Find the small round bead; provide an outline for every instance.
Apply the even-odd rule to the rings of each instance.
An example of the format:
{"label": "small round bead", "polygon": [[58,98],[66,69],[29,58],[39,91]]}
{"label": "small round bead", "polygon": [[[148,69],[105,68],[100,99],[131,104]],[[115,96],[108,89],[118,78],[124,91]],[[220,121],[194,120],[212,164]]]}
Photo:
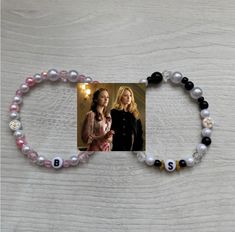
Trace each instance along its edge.
{"label": "small round bead", "polygon": [[162,72],[162,74],[164,82],[167,82],[170,78],[172,74],[172,72],[167,70],[166,70]]}
{"label": "small round bead", "polygon": [[204,101],[204,97],[201,97],[197,99],[199,103]]}
{"label": "small round bead", "polygon": [[137,154],[137,158],[139,162],[144,162],[146,157],[145,153],[143,152],[138,152]]}
{"label": "small round bead", "polygon": [[203,128],[202,132],[202,136],[205,137],[211,137],[212,131],[211,129],[207,128]]}
{"label": "small round bead", "polygon": [[173,83],[177,84],[180,83],[183,77],[183,75],[179,72],[175,72],[171,75],[170,79]]}
{"label": "small round bead", "polygon": [[28,145],[24,144],[21,149],[22,153],[26,155],[31,151],[31,149]]}
{"label": "small round bead", "polygon": [[18,96],[22,96],[23,94],[23,93],[19,88],[16,92],[17,97]]}
{"label": "small round bead", "polygon": [[16,104],[21,104],[22,102],[22,97],[18,95],[17,95],[13,97],[13,103]]}
{"label": "small round bead", "polygon": [[148,82],[146,78],[142,78],[139,82],[140,83],[144,83],[147,87],[148,83]]}
{"label": "small round bead", "polygon": [[14,111],[10,112],[10,119],[14,120],[15,119],[19,119],[20,118],[20,114],[18,112]]}
{"label": "small round bead", "polygon": [[45,157],[43,156],[38,156],[37,158],[37,162],[36,162],[39,166],[43,166],[44,165]]}
{"label": "small round bead", "polygon": [[211,117],[207,117],[203,119],[202,122],[203,127],[211,129],[212,128],[214,123]]}
{"label": "small round bead", "polygon": [[19,105],[18,105],[14,103],[10,105],[10,109],[9,109],[12,113],[14,111],[15,112],[19,112],[20,110],[20,109]]}
{"label": "small round bead", "polygon": [[36,163],[38,158],[38,156],[37,152],[33,151],[30,151],[27,155],[28,158],[34,163]]}
{"label": "small round bead", "polygon": [[149,166],[155,165],[154,164],[155,160],[153,156],[149,155],[147,155],[145,159],[145,163]]}
{"label": "small round bead", "polygon": [[38,73],[34,75],[33,78],[36,84],[37,83],[41,83],[43,80],[43,76],[42,78],[41,74],[38,74]]}
{"label": "small round bead", "polygon": [[77,156],[75,155],[71,156],[70,158],[71,164],[70,162],[71,166],[75,166],[79,164],[79,160]]}
{"label": "small round bead", "polygon": [[63,167],[67,168],[70,167],[71,163],[71,160],[64,160],[63,165]]}
{"label": "small round bead", "polygon": [[19,149],[22,149],[23,145],[26,143],[24,139],[20,138],[16,140],[16,144]]}
{"label": "small round bead", "polygon": [[59,78],[59,74],[57,70],[55,69],[52,69],[48,70],[47,74],[47,78],[51,81],[57,81]]}
{"label": "small round bead", "polygon": [[20,121],[15,119],[13,120],[9,123],[10,130],[11,129],[13,131],[19,130],[20,129],[22,125]]}
{"label": "small round bead", "polygon": [[209,105],[207,101],[203,101],[199,103],[199,106],[201,110],[206,109],[210,106]]}
{"label": "small round bead", "polygon": [[24,137],[24,133],[23,130],[17,130],[13,133],[15,134],[13,134],[16,139],[23,138]]}
{"label": "small round bead", "polygon": [[52,163],[51,160],[44,160],[43,165],[48,168],[51,168],[52,167]]}
{"label": "small round bead", "polygon": [[159,72],[153,72],[151,76],[147,78],[148,83],[151,84],[159,84],[163,79],[163,77],[161,73]]}
{"label": "small round bead", "polygon": [[[84,75],[80,74],[78,77],[78,82],[83,83],[84,83],[86,77]],[[93,82],[94,82],[94,81],[93,80]]]}
{"label": "small round bead", "polygon": [[93,81],[93,79],[91,77],[87,76],[84,81],[86,83],[92,83]]}
{"label": "small round bead", "polygon": [[194,158],[192,157],[188,157],[187,159],[186,157],[186,161],[185,159],[187,166],[191,167],[194,166]]}
{"label": "small round bead", "polygon": [[68,74],[68,80],[71,82],[78,82],[78,75],[79,75],[77,71],[75,70],[70,70]]}
{"label": "small round bead", "polygon": [[160,167],[162,163],[161,162],[160,160],[155,160],[154,165],[155,166]]}
{"label": "small round bead", "polygon": [[199,144],[196,146],[196,150],[199,154],[204,155],[205,155],[207,151],[207,147],[203,144],[201,144],[203,143]]}
{"label": "small round bead", "polygon": [[180,160],[179,162],[179,166],[182,167],[186,167],[187,165],[186,161],[184,160]]}
{"label": "small round bead", "polygon": [[21,83],[20,89],[23,93],[27,93],[29,91],[29,87],[27,83],[23,83],[22,85]]}
{"label": "small round bead", "polygon": [[54,157],[51,162],[52,167],[56,169],[58,169],[62,167],[63,165],[63,159],[59,157]]}
{"label": "small round bead", "polygon": [[209,137],[205,137],[203,138],[202,139],[202,143],[206,145],[207,146],[209,146],[211,143],[211,138]]}
{"label": "small round bead", "polygon": [[34,86],[35,85],[35,81],[33,77],[28,77],[25,81],[28,85],[30,87]]}
{"label": "small round bead", "polygon": [[176,162],[174,160],[170,159],[169,159],[165,161],[165,169],[170,172],[173,172],[176,168]]}
{"label": "small round bead", "polygon": [[208,109],[205,109],[201,110],[200,114],[202,118],[205,118],[210,116],[210,113]]}
{"label": "small round bead", "polygon": [[181,81],[181,83],[186,84],[187,83],[189,79],[187,77],[183,77]]}
{"label": "small round bead", "polygon": [[194,87],[190,92],[191,97],[195,99],[197,99],[201,97],[203,93],[202,89],[198,87]]}
{"label": "small round bead", "polygon": [[194,87],[194,83],[190,81],[188,81],[187,83],[186,81],[184,88],[185,86],[185,89],[189,91],[193,89]]}

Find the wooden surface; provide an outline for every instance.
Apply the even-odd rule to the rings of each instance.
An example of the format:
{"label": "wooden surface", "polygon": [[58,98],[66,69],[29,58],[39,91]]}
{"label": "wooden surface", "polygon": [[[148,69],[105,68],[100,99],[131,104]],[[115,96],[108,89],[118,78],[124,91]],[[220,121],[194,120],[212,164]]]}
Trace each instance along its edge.
{"label": "wooden surface", "polygon": [[[94,231],[98,232],[111,231],[171,231],[230,232],[235,230],[235,161],[234,150],[235,138],[234,107],[235,93],[235,1],[182,1],[156,1],[152,0],[140,1],[94,1],[56,0],[50,1],[2,0],[2,54],[1,113],[2,213],[2,232],[19,231],[67,231]],[[16,89],[26,77],[50,68],[65,69],[75,69],[100,81],[107,82],[135,82],[157,70],[179,70],[204,90],[204,95],[209,102],[212,115],[216,123],[212,139],[212,145],[202,163],[195,167],[175,174],[162,173],[139,162],[133,154],[126,152],[96,153],[88,163],[77,168],[65,169],[57,172],[34,166],[18,151],[8,127],[8,107]],[[21,114],[23,126],[29,142],[39,153],[51,157],[58,153],[65,158],[76,152],[76,90],[67,85],[52,85],[48,84],[37,88],[25,98]],[[147,151],[164,158],[179,158],[191,155],[200,139],[200,120],[196,104],[180,88],[165,84],[161,88],[149,90],[147,94],[147,143]]]}

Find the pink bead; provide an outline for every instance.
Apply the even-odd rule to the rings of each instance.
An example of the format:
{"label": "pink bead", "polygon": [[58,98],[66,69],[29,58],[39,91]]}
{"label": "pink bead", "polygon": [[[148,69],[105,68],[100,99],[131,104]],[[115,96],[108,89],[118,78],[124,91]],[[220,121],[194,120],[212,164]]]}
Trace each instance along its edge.
{"label": "pink bead", "polygon": [[28,77],[25,82],[27,83],[29,87],[31,87],[35,85],[35,81],[33,77]]}
{"label": "pink bead", "polygon": [[17,97],[18,96],[22,96],[23,94],[23,92],[22,91],[18,89],[16,92]]}
{"label": "pink bead", "polygon": [[11,104],[10,107],[10,111],[13,112],[14,111],[19,112],[20,110],[20,109],[19,105],[15,104]]}
{"label": "pink bead", "polygon": [[81,163],[84,163],[88,162],[89,158],[89,154],[88,156],[87,152],[81,152],[78,154],[78,158]]}
{"label": "pink bead", "polygon": [[83,75],[79,75],[78,78],[78,82],[84,82],[84,81],[86,77]]}
{"label": "pink bead", "polygon": [[43,79],[47,79],[47,71],[46,73],[45,71],[41,73],[41,75]]}
{"label": "pink bead", "polygon": [[70,160],[64,160],[63,165],[63,167],[67,168],[70,167],[71,164]]}
{"label": "pink bead", "polygon": [[44,166],[48,168],[51,168],[52,166],[51,160],[45,160],[44,162]]}
{"label": "pink bead", "polygon": [[27,143],[26,142],[24,139],[21,138],[16,140],[16,144],[19,149],[22,149],[23,145]]}
{"label": "pink bead", "polygon": [[38,155],[35,151],[31,151],[31,153],[30,151],[28,155],[27,155],[29,159],[33,161],[34,162],[36,162],[38,157]]}

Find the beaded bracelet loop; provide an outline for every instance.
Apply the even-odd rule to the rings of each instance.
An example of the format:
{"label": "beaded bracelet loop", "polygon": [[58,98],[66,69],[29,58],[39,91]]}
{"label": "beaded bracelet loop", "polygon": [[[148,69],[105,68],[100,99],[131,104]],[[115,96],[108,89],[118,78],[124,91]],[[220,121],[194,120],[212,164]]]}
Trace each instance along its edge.
{"label": "beaded bracelet loop", "polygon": [[202,120],[202,129],[201,133],[202,137],[201,143],[197,144],[195,151],[192,155],[182,159],[178,160],[168,159],[164,160],[156,159],[152,154],[148,154],[145,152],[133,152],[137,155],[137,159],[141,162],[145,162],[149,166],[155,166],[162,170],[164,169],[169,172],[173,172],[175,170],[179,171],[182,168],[187,167],[191,167],[200,162],[207,151],[207,147],[211,144],[211,140],[212,128],[214,123],[211,117],[210,118],[210,113],[208,109],[209,105],[202,95],[203,95],[202,89],[198,87],[195,87],[193,82],[186,77],[185,77],[179,72],[165,71],[161,73],[159,72],[155,72],[150,76],[146,78],[140,80],[140,83],[144,83],[148,86],[152,86],[160,84],[163,79],[165,83],[169,80],[174,84],[183,86],[187,92],[189,92],[191,97],[197,101],[199,105],[200,113]]}
{"label": "beaded bracelet loop", "polygon": [[44,156],[40,155],[28,144],[26,140],[25,135],[22,129],[22,124],[20,120],[20,111],[21,105],[23,101],[23,96],[25,95],[38,84],[43,82],[47,80],[54,82],[59,81],[73,83],[96,83],[99,81],[93,81],[91,77],[85,76],[79,73],[75,70],[71,70],[68,72],[64,70],[59,72],[55,69],[51,69],[47,72],[37,73],[32,77],[28,77],[23,84],[21,84],[14,97],[10,106],[10,118],[11,120],[9,124],[10,129],[11,129],[16,140],[16,144],[23,154],[31,160],[35,164],[49,168],[54,167],[52,168],[59,169],[65,166],[65,168],[77,166],[79,163],[83,163],[87,162],[89,158],[94,152],[90,151],[79,151],[78,154],[70,156],[70,159],[65,160],[61,157],[57,156],[50,160],[45,158]]}

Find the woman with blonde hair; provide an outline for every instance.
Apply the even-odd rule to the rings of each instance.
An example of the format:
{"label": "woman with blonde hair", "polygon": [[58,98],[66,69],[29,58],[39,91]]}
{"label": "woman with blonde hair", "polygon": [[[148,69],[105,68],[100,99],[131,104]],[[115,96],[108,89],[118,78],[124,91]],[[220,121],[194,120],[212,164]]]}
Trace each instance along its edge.
{"label": "woman with blonde hair", "polygon": [[137,108],[137,104],[135,102],[134,96],[133,92],[131,88],[127,86],[120,86],[117,93],[116,99],[114,103],[113,108],[111,111],[112,123],[111,128],[115,133],[113,136],[113,146],[112,151],[139,151],[143,149],[143,141],[142,134],[143,136],[142,126],[140,118],[140,114]]}

